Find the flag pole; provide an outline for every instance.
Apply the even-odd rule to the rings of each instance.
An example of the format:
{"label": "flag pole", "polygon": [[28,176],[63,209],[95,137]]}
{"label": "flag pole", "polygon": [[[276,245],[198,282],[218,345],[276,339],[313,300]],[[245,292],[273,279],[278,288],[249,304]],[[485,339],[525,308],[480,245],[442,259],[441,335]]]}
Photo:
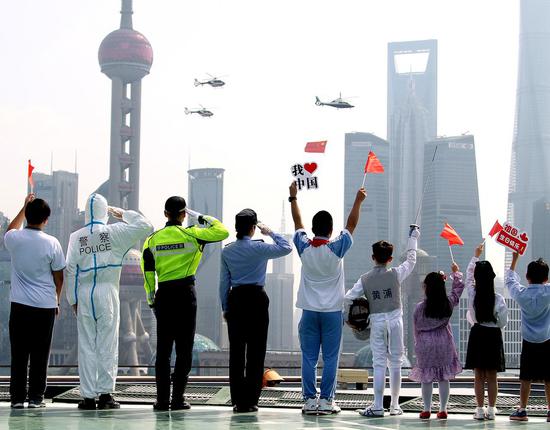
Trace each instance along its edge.
{"label": "flag pole", "polygon": [[[427,186],[428,183],[431,178],[432,171],[430,171],[430,172],[424,183],[424,184],[419,204],[415,218],[414,224],[416,225],[418,220],[419,215],[422,207],[423,200]],[[437,152],[438,146],[438,144],[436,144],[434,152],[431,163],[433,164]]]}
{"label": "flag pole", "polygon": [[364,188],[366,180],[367,174],[365,171],[364,175],[361,188]]}
{"label": "flag pole", "polygon": [[455,262],[452,250],[451,245],[449,245],[449,249],[452,261],[452,263],[456,263]]}

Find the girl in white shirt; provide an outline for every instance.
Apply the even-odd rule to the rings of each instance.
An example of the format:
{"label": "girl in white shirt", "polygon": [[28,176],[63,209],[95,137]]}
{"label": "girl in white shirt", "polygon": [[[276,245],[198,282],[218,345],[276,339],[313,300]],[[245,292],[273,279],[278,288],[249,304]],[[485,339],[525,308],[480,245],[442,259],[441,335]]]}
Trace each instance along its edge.
{"label": "girl in white shirt", "polygon": [[[508,309],[503,297],[494,291],[494,282],[495,274],[489,261],[478,261],[484,247],[483,242],[475,250],[474,256],[468,265],[466,277],[466,285],[468,296],[468,309],[467,318],[472,327],[469,335],[466,362],[464,369],[474,369],[474,385],[477,407],[473,418],[477,420],[494,420],[496,412],[495,406],[498,388],[497,373],[505,371],[505,363],[502,333],[502,328],[506,325]],[[487,410],[484,409],[484,403],[485,383],[487,383],[488,399],[489,404]]]}

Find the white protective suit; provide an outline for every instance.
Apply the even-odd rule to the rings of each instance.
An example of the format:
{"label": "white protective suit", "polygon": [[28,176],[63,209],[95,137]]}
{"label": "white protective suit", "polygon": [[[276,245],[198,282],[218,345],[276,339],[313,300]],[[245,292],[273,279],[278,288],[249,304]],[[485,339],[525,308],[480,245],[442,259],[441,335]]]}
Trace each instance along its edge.
{"label": "white protective suit", "polygon": [[86,203],[84,227],[71,234],[67,252],[66,279],[66,294],[70,305],[77,304],[78,358],[81,395],[85,398],[94,398],[98,395],[113,393],[115,385],[118,369],[119,307],[119,283],[123,259],[126,253],[141,240],[145,239],[153,230],[152,224],[143,216],[135,211],[118,209],[123,213],[122,221],[108,225],[108,205],[106,199],[98,194],[92,194]]}

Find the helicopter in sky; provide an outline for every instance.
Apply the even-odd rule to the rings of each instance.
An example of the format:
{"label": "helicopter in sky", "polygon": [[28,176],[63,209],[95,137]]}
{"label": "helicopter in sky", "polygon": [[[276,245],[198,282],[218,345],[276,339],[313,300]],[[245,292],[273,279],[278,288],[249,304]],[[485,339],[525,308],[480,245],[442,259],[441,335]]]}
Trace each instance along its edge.
{"label": "helicopter in sky", "polygon": [[214,115],[214,113],[209,110],[205,108],[201,105],[201,108],[199,109],[188,109],[187,106],[184,110],[184,111],[186,115],[195,113],[198,114],[203,117],[210,117]]}
{"label": "helicopter in sky", "polygon": [[346,109],[355,107],[352,105],[341,97],[341,92],[339,96],[337,99],[336,99],[330,102],[322,102],[316,95],[316,99],[315,104],[318,106],[328,106],[333,107],[339,109]]}
{"label": "helicopter in sky", "polygon": [[194,84],[197,88],[197,86],[209,85],[212,87],[221,87],[225,85],[225,82],[219,78],[211,75],[209,73],[205,73],[211,78],[200,81],[195,78],[194,83]]}

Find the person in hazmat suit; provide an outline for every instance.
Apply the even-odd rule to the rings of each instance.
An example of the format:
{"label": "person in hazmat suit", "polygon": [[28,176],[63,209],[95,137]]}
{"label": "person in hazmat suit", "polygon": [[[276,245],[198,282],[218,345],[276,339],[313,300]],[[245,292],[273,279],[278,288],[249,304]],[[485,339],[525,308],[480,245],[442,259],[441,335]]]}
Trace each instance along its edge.
{"label": "person in hazmat suit", "polygon": [[[137,212],[108,206],[107,200],[101,195],[94,193],[87,200],[85,211],[85,226],[71,234],[67,252],[66,281],[66,292],[67,298],[77,317],[78,343],[78,363],[80,382],[80,392],[83,398],[77,406],[81,409],[96,409],[96,397],[100,396],[97,402],[97,409],[117,409],[121,406],[113,397],[118,369],[119,311],[120,306],[119,293],[119,283],[123,260],[126,253],[151,233],[153,226],[144,216]],[[107,225],[109,215],[122,221]]]}
{"label": "person in hazmat suit", "polygon": [[[195,274],[199,265],[204,247],[209,243],[219,242],[230,236],[224,225],[214,217],[200,214],[187,208],[185,199],[178,196],[171,196],[165,203],[164,214],[167,219],[166,226],[150,235],[144,243],[142,259],[142,268],[145,280],[144,286],[149,304],[155,314],[157,322],[157,343],[155,367],[157,399],[153,406],[155,410],[173,410],[190,409],[190,404],[185,401],[184,394],[192,364],[192,355],[196,324],[197,305],[195,287]],[[170,403],[171,369],[171,355],[175,343],[176,359],[172,377],[173,387]],[[195,225],[185,228],[181,225],[187,215],[196,219],[201,226]],[[218,315],[210,315],[214,320]]]}

